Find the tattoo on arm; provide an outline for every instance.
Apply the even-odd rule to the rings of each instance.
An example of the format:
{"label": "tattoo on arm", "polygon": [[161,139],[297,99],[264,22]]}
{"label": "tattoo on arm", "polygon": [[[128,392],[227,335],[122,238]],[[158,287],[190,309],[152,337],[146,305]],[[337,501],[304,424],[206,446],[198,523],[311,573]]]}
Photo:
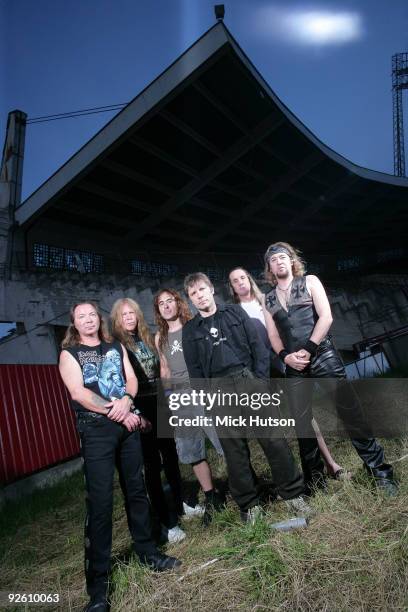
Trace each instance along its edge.
{"label": "tattoo on arm", "polygon": [[103,408],[106,410],[106,414],[109,412],[109,411],[110,410],[105,407],[106,401],[95,393],[92,393],[92,400],[96,407],[97,406],[99,408]]}

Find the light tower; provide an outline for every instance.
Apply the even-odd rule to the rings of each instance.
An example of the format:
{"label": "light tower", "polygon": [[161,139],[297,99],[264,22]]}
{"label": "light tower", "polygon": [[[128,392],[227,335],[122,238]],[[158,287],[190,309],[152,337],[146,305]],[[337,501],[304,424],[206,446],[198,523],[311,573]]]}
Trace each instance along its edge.
{"label": "light tower", "polygon": [[408,52],[396,54],[392,56],[392,73],[393,95],[393,129],[394,151],[394,175],[398,176],[405,177],[405,157],[404,136],[402,90],[408,88]]}

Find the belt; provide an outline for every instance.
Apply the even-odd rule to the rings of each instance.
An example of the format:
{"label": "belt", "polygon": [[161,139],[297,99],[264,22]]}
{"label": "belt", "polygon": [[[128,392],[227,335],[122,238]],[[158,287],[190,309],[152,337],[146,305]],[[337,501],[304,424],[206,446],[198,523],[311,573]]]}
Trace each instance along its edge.
{"label": "belt", "polygon": [[88,412],[80,411],[82,412],[78,412],[76,416],[78,421],[86,422],[90,422],[94,420],[98,420],[104,418],[108,418],[104,415],[100,413],[96,413],[91,411],[86,411]]}
{"label": "belt", "polygon": [[216,378],[224,378],[228,377],[237,378],[255,378],[254,374],[252,372],[248,367],[242,366],[238,368],[233,368],[229,370],[222,376],[218,377],[213,377]]}

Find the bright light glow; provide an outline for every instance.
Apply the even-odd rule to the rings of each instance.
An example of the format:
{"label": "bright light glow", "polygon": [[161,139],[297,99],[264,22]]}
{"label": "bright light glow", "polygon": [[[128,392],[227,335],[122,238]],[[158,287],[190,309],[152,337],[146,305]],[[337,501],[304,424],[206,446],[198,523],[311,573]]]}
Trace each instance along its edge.
{"label": "bright light glow", "polygon": [[290,15],[285,19],[294,37],[298,37],[300,41],[307,43],[327,44],[340,43],[346,43],[359,37],[360,31],[360,21],[358,15],[342,13],[336,14],[312,12],[308,13]]}
{"label": "bright light glow", "polygon": [[361,18],[357,13],[345,12],[333,12],[313,10],[307,11],[291,11],[274,7],[267,7],[258,12],[256,22],[258,32],[271,35],[276,39],[304,45],[324,45],[343,44],[357,40],[362,37],[362,29]]}

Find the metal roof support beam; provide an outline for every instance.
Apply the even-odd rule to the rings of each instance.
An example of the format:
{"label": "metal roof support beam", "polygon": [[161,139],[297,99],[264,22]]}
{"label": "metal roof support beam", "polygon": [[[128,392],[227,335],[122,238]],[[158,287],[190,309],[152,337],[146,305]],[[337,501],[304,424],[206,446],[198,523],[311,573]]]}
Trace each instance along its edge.
{"label": "metal roof support beam", "polygon": [[[115,173],[140,183],[144,184],[170,196],[174,196],[177,192],[175,189],[165,186],[161,183],[157,183],[152,179],[141,174],[119,163],[106,160],[101,165],[107,169]],[[220,210],[219,206],[205,201],[201,198],[195,197],[189,201],[193,205],[216,213],[224,216],[228,218],[235,216],[235,212],[225,209]],[[210,227],[210,224],[205,223],[202,221],[197,221],[187,218],[183,215],[177,218],[191,225],[204,226]],[[230,191],[234,191],[232,195],[242,195],[236,190],[231,189]],[[107,194],[102,197],[108,197],[112,200],[111,194]],[[247,201],[252,202],[252,198],[247,197]],[[91,182],[87,185],[90,186]]]}
{"label": "metal roof support beam", "polygon": [[[177,190],[166,186],[161,183],[157,183],[152,179],[119,163],[106,160],[100,165],[115,173],[155,189],[169,196],[174,196],[177,192]],[[195,197],[189,201],[195,206],[221,214],[227,217],[233,217],[235,213],[225,209],[221,211],[217,205],[207,202],[201,198]],[[197,221],[198,225],[202,223],[201,221]],[[248,200],[253,201],[249,197]],[[183,218],[185,220],[184,215]]]}
{"label": "metal roof support beam", "polygon": [[328,204],[332,200],[356,183],[359,178],[354,175],[348,175],[341,183],[337,184],[326,193],[319,198],[315,199],[305,210],[294,218],[290,224],[290,229],[295,229],[303,225],[306,220],[311,218]]}
{"label": "metal roof support beam", "polygon": [[174,194],[175,190],[162,184],[162,183],[148,177],[135,170],[124,165],[107,159],[105,159],[101,164],[102,167],[116,174],[118,174],[136,182],[143,184],[155,190],[170,196]]}
{"label": "metal roof support beam", "polygon": [[[196,131],[185,123],[185,122],[168,112],[163,110],[160,114],[161,116],[174,126],[193,139],[217,157],[222,157],[223,151],[217,147]],[[241,171],[257,180],[267,181],[266,177],[260,173],[239,161],[236,161],[234,165],[237,168]],[[242,135],[246,134],[249,130],[242,131],[241,129]]]}
{"label": "metal roof support beam", "polygon": [[[366,197],[360,200],[359,204],[354,206],[349,210],[342,210],[342,226],[345,227],[359,214],[364,211],[367,210],[378,201],[385,197],[390,190],[391,189],[385,185],[382,189],[378,189],[375,195]],[[374,215],[371,219],[367,217],[364,229],[364,233],[366,236],[370,232],[370,228],[374,229],[378,227],[378,220]],[[336,233],[337,227],[335,225],[325,233],[325,239],[328,239]],[[393,231],[395,234],[396,225],[395,220],[393,223]],[[364,237],[362,234],[361,238],[364,242]]]}
{"label": "metal roof support beam", "polygon": [[[220,112],[240,130],[244,133],[247,134],[249,130],[241,120],[226,106],[210,92],[208,88],[201,82],[197,81],[191,85],[216,108]],[[258,146],[266,152],[274,157],[279,161],[291,167],[292,162],[281,153],[277,152],[275,148],[265,143],[261,142]],[[317,178],[313,178],[313,180],[319,184],[327,186],[326,182]],[[267,177],[263,177],[264,180]]]}
{"label": "metal roof support beam", "polygon": [[245,136],[225,151],[223,157],[214,162],[183,188],[180,191],[177,195],[171,198],[160,207],[158,211],[150,215],[146,220],[141,223],[133,234],[132,239],[137,239],[149,232],[151,228],[157,225],[167,218],[171,217],[174,212],[203,188],[207,184],[213,180],[221,173],[243,155],[255,144],[259,142],[280,125],[282,118],[268,117],[254,128],[248,136]]}
{"label": "metal roof support beam", "polygon": [[181,161],[176,159],[170,155],[163,151],[157,146],[138,135],[134,135],[129,138],[129,142],[135,145],[153,155],[166,162],[170,165],[191,177],[197,178],[199,175],[199,173],[189,166]]}
{"label": "metal roof support beam", "polygon": [[110,201],[123,204],[132,208],[147,212],[152,212],[152,205],[148,203],[137,200],[134,198],[118,192],[107,189],[89,181],[81,181],[77,186],[78,189],[88,192]]}
{"label": "metal roof support beam", "polygon": [[[134,231],[124,219],[121,223],[121,218],[107,213],[105,212],[97,211],[97,220],[103,222],[108,223],[110,227],[114,226],[117,229],[122,230],[124,235],[126,235]],[[70,216],[76,217],[83,222],[88,223],[90,227],[95,222],[95,218],[90,211],[88,215],[84,212],[84,208],[81,208],[80,205],[68,201],[64,201],[63,204],[72,207],[72,212],[69,213]],[[153,228],[151,232],[153,234],[158,234],[178,241],[183,240],[184,242],[195,243],[196,239],[187,234],[180,235],[180,232],[159,228]],[[190,220],[180,216],[179,218],[180,222],[191,225],[194,227],[201,229],[203,225],[202,223],[196,220]],[[64,214],[68,214],[66,210],[60,210],[60,213]],[[54,208],[59,211],[59,206]]]}
{"label": "metal roof support beam", "polygon": [[197,248],[200,252],[208,250],[212,245],[220,242],[226,235],[246,221],[250,217],[261,210],[270,203],[273,199],[306,174],[322,160],[322,153],[315,152],[302,161],[299,165],[292,169],[278,180],[275,185],[265,192],[240,214],[237,214],[235,220],[226,227],[221,228],[199,244]]}
{"label": "metal roof support beam", "polygon": [[[170,164],[177,169],[197,179],[199,178],[200,173],[196,171],[185,163],[175,159],[175,158],[165,152],[155,145],[138,136],[130,137],[130,142],[142,148],[149,153]],[[220,190],[244,201],[252,203],[253,198],[244,194],[238,190],[224,184],[218,181],[212,181],[212,184]]]}

